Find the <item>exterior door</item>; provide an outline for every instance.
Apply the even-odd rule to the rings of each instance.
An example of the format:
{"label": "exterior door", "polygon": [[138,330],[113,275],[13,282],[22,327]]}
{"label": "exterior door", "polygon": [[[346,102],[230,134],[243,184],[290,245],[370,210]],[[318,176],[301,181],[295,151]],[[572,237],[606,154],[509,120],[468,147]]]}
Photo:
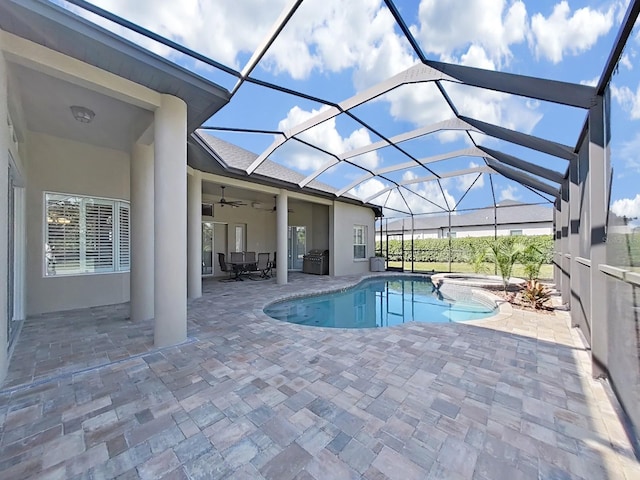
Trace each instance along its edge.
{"label": "exterior door", "polygon": [[214,258],[214,222],[202,222],[202,275],[214,275],[214,262],[218,260]]}
{"label": "exterior door", "polygon": [[288,226],[288,270],[294,270],[301,271],[303,266],[303,257],[306,252],[306,226]]}

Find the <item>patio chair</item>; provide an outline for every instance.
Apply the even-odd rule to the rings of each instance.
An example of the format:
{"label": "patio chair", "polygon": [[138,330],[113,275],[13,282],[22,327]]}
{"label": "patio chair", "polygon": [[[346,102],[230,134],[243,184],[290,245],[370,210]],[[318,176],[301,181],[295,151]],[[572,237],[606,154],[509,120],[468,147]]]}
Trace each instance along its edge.
{"label": "patio chair", "polygon": [[241,252],[231,252],[230,255],[230,263],[236,262],[240,262],[244,261],[244,254]]}
{"label": "patio chair", "polygon": [[235,271],[226,264],[225,258],[225,254],[223,253],[218,253],[218,260],[220,268],[222,271],[227,273],[230,275],[226,278],[223,278],[219,280],[221,281],[231,281],[235,280]]}
{"label": "patio chair", "polygon": [[260,277],[264,279],[270,278],[270,272],[271,268],[269,258],[269,253],[258,253],[258,258],[256,266],[256,271],[260,272]]}
{"label": "patio chair", "polygon": [[275,268],[276,270],[276,256],[277,252],[274,251],[273,260],[269,262],[269,271],[270,275]]}
{"label": "patio chair", "polygon": [[244,258],[245,262],[249,262],[251,263],[247,263],[245,269],[250,272],[254,272],[257,271],[256,252],[245,252],[244,254]]}

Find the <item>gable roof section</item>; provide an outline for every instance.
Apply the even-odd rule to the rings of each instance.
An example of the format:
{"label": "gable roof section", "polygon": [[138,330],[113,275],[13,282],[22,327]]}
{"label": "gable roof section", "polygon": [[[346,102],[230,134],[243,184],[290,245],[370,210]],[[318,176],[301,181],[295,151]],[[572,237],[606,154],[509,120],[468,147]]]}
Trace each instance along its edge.
{"label": "gable roof section", "polygon": [[1,0],[0,5],[0,29],[104,70],[161,93],[173,95],[183,100],[187,105],[187,129],[190,134],[229,101],[231,95],[226,89],[175,64],[87,20],[49,2],[42,2],[35,0]]}
{"label": "gable roof section", "polygon": [[188,163],[191,167],[205,172],[224,175],[273,186],[298,190],[305,193],[373,208],[378,216],[382,213],[378,205],[364,204],[361,200],[349,195],[337,197],[335,188],[316,180],[312,181],[303,187],[297,185],[306,177],[299,173],[270,160],[265,161],[249,176],[246,172],[246,168],[254,162],[258,155],[212,135],[203,130],[198,130],[189,137]]}

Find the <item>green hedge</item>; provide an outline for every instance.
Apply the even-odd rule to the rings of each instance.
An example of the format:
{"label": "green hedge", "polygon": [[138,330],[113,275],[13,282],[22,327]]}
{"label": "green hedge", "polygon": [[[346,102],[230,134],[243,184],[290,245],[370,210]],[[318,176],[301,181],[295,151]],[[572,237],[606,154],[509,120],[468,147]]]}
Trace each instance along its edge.
{"label": "green hedge", "polygon": [[[414,240],[414,261],[421,262],[449,262],[449,238],[431,238]],[[470,262],[474,251],[485,248],[494,241],[494,237],[465,237],[465,238],[451,238],[451,262]],[[544,263],[551,263],[553,256],[553,237],[549,235],[542,235],[538,236],[517,236],[517,241],[522,243],[526,246],[533,245],[544,255]],[[401,259],[402,247],[400,240],[389,240],[389,260]],[[404,240],[404,252],[406,260],[411,260],[411,240]],[[386,255],[386,242],[383,242],[382,252]],[[376,242],[376,251],[380,251],[380,242]]]}

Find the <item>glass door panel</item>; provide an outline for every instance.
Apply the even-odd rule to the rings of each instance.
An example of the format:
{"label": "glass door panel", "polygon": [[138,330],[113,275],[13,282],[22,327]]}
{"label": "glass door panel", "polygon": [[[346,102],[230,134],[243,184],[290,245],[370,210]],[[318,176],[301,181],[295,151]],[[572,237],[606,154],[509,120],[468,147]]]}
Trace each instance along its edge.
{"label": "glass door panel", "polygon": [[214,272],[214,260],[213,256],[214,248],[214,238],[213,234],[214,230],[214,224],[211,222],[202,222],[202,275],[212,275]]}
{"label": "glass door panel", "polygon": [[303,257],[306,252],[306,226],[288,226],[288,270],[297,270],[301,271],[303,266]]}

